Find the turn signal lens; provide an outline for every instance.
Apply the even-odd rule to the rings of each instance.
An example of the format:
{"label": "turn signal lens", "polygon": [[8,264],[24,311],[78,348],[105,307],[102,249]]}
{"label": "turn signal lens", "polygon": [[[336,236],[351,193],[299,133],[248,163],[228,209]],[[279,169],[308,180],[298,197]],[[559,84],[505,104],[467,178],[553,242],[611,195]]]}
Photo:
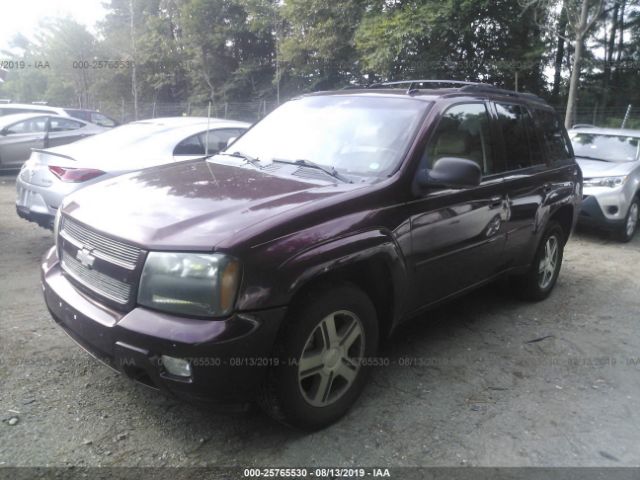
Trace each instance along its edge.
{"label": "turn signal lens", "polygon": [[58,178],[63,182],[78,183],[84,182],[92,179],[104,174],[105,172],[96,169],[80,168],[71,168],[56,166],[49,166],[49,170]]}

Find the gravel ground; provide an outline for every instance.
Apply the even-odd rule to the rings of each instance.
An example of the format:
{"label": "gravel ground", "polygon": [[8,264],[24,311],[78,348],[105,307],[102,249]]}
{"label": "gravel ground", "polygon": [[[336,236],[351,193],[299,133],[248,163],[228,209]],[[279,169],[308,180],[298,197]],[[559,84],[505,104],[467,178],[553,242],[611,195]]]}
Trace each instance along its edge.
{"label": "gravel ground", "polygon": [[[398,332],[383,352],[396,365],[376,370],[360,401],[341,422],[319,433],[301,434],[275,424],[258,412],[232,415],[208,412],[161,396],[118,375],[90,358],[53,324],[43,302],[39,280],[39,261],[52,242],[51,233],[16,217],[14,207],[14,176],[0,176],[0,434],[0,465],[39,466],[401,466],[640,466],[640,337],[637,326],[640,309],[640,236],[625,246],[593,232],[575,234],[567,247],[565,261],[556,291],[547,301],[533,305],[512,300],[505,284],[492,285],[411,323]],[[406,357],[421,359],[411,367],[398,365]]]}

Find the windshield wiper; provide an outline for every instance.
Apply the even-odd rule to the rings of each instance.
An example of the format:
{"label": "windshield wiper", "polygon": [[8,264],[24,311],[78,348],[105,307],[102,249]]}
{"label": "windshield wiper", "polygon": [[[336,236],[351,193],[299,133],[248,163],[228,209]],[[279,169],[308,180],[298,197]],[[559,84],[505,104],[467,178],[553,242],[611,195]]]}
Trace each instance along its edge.
{"label": "windshield wiper", "polygon": [[215,155],[221,155],[234,157],[243,159],[245,162],[250,164],[260,169],[265,168],[261,164],[258,158],[255,158],[241,152],[237,151],[232,153],[228,152],[220,152]]}
{"label": "windshield wiper", "polygon": [[576,155],[576,157],[586,159],[598,161],[607,162],[611,162],[611,160],[607,160],[605,159],[599,158],[583,155]]}
{"label": "windshield wiper", "polygon": [[353,183],[353,181],[345,177],[341,174],[332,166],[325,166],[306,159],[289,160],[287,159],[273,159],[272,162],[277,163],[291,164],[296,165],[317,169],[322,171],[328,175],[341,181],[347,183]]}

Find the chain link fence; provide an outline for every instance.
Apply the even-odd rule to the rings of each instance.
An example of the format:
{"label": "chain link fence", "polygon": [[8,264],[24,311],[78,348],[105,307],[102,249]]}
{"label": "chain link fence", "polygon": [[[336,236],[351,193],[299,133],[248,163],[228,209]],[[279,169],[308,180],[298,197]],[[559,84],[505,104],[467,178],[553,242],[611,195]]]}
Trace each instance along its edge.
{"label": "chain link fence", "polygon": [[[612,128],[623,128],[640,130],[640,105],[635,107],[631,105],[602,108],[598,108],[595,104],[594,106],[586,107],[579,106],[575,111],[574,119],[571,125],[581,124]],[[567,106],[555,107],[562,119],[564,119]]]}
{"label": "chain link fence", "polygon": [[[137,116],[133,103],[129,101],[118,104],[102,102],[96,102],[95,108],[123,123],[138,120],[151,118],[181,116],[207,116],[209,104],[205,102],[198,103],[186,102],[164,103],[157,102],[153,103],[145,102],[138,104]],[[624,105],[604,108],[600,108],[596,105],[590,106],[577,106],[572,124],[586,124],[602,127],[619,128],[640,129],[640,106]],[[278,101],[273,100],[258,100],[246,102],[220,102],[211,104],[211,117],[244,121],[252,123],[262,118],[278,106]],[[564,120],[566,105],[556,105],[556,110]]]}
{"label": "chain link fence", "polygon": [[[207,117],[209,110],[209,103],[178,102],[174,103],[139,103],[137,107],[137,116],[135,107],[132,102],[123,102],[119,105],[109,103],[97,102],[94,108],[116,119],[122,123],[126,123],[135,120],[164,117],[187,116],[198,116]],[[277,107],[276,100],[258,100],[249,102],[232,102],[210,103],[210,114],[212,118],[219,118],[244,121],[252,123],[260,119]]]}

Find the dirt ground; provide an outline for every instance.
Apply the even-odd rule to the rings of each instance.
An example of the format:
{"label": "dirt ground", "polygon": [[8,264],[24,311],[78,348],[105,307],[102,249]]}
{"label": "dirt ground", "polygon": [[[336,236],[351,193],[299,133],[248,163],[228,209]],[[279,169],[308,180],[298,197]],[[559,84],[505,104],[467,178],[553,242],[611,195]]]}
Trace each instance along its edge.
{"label": "dirt ground", "polygon": [[[133,383],[91,359],[52,323],[42,299],[39,277],[39,260],[52,243],[51,233],[16,217],[14,206],[14,175],[0,177],[0,466],[383,466],[640,466],[640,328],[640,234],[627,246],[593,232],[576,233],[567,247],[565,261],[556,291],[547,301],[532,305],[511,299],[506,284],[493,285],[424,316],[398,332],[383,352],[395,365],[377,369],[359,402],[341,422],[315,434],[302,434],[277,425],[257,411],[231,415],[210,412],[169,399]],[[403,366],[405,358],[420,359],[414,366]]]}

